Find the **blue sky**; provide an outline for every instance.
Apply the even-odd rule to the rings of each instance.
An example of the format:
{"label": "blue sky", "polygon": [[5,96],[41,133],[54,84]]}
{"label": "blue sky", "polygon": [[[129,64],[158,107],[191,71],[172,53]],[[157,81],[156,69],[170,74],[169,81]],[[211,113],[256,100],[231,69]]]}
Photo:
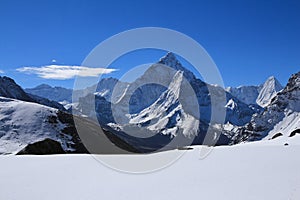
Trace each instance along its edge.
{"label": "blue sky", "polygon": [[[300,70],[300,1],[253,1],[179,1],[171,0],[159,1],[155,0],[147,1],[116,1],[112,0],[102,1],[51,0],[37,1],[28,0],[24,1],[6,0],[0,0],[0,70],[5,72],[1,74],[14,78],[22,87],[32,87],[42,83],[72,88],[74,79],[58,80],[41,78],[33,74],[28,74],[15,70],[26,66],[38,67],[53,64],[51,60],[56,60],[56,64],[67,65],[80,65],[89,52],[102,41],[113,35],[126,30],[134,28],[151,26],[169,28],[179,31],[193,38],[205,48],[218,66],[226,86],[255,85],[262,83],[269,76],[274,75],[284,85],[291,74]],[[114,67],[120,69],[108,75],[119,77],[133,66],[157,61],[164,53],[160,51],[144,51],[130,56],[126,59],[120,59]]]}

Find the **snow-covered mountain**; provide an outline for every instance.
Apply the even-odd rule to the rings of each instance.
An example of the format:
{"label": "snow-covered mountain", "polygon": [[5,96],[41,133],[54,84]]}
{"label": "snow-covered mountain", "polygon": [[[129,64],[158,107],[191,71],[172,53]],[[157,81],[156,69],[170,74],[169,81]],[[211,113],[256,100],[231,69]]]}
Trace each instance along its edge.
{"label": "snow-covered mountain", "polygon": [[283,136],[283,138],[293,137],[296,133],[300,133],[300,72],[292,75],[289,80],[285,88],[279,92],[271,99],[271,103],[265,108],[264,112],[258,114],[254,114],[249,124],[242,128],[240,130],[236,136],[238,141],[247,140],[251,140],[270,139]]}
{"label": "snow-covered mountain", "polygon": [[[82,138],[80,138],[77,132],[78,130],[87,134],[84,141],[86,144],[95,143],[100,145],[97,148],[89,149],[93,153],[119,153],[138,152],[135,149],[119,138],[106,131],[103,132],[100,126],[90,120],[77,116],[73,116],[60,110],[35,103],[2,97],[0,97],[0,154],[11,154],[22,153],[37,154],[60,153],[69,152],[86,153],[88,152],[82,143]],[[57,143],[62,150],[62,152],[52,148],[57,148]],[[123,151],[115,147],[119,146],[128,151]],[[77,123],[75,128],[74,119]]]}
{"label": "snow-covered mountain", "polygon": [[266,80],[264,84],[257,86],[248,86],[230,87],[226,88],[227,91],[237,98],[243,102],[247,104],[256,104],[262,107],[266,107],[271,101],[271,100],[276,94],[278,92],[283,89],[282,85],[279,82],[275,77],[271,76]]}
{"label": "snow-covered mountain", "polygon": [[247,104],[256,104],[256,101],[261,89],[261,86],[241,86],[237,87],[230,87],[226,88],[226,92],[227,91],[237,98],[243,102]]}
{"label": "snow-covered mountain", "polygon": [[25,92],[45,98],[47,98],[47,99],[59,102],[65,101],[72,102],[72,89],[68,89],[61,87],[51,87],[50,85],[44,84],[42,84],[33,88],[29,88],[25,89]]}
{"label": "snow-covered mountain", "polygon": [[[180,71],[183,72],[183,76],[186,81],[188,81],[198,100],[199,108],[202,121],[209,123],[211,115],[211,104],[210,93],[219,94],[225,94],[226,98],[226,102],[234,101],[237,106],[231,107],[227,107],[227,115],[225,120],[237,125],[243,125],[250,121],[251,117],[258,110],[252,106],[247,105],[226,91],[221,87],[207,84],[199,79],[196,78],[192,72],[182,66],[173,53],[169,52],[167,55],[160,59],[158,63],[151,65],[142,76],[128,86],[128,88],[117,102],[117,109],[124,112],[117,118],[121,118],[123,122],[129,122],[124,117],[128,112],[127,108],[129,104],[129,114],[136,114],[153,104],[170,85],[175,74]],[[221,107],[227,106],[225,102],[224,105],[217,105]],[[222,95],[214,95],[218,98]],[[217,102],[222,102],[221,100]]]}
{"label": "snow-covered mountain", "polygon": [[30,94],[28,94],[12,79],[8,77],[4,76],[5,77],[0,77],[0,96],[10,98],[16,99],[29,102],[34,102],[51,107],[63,110],[65,110],[63,106],[60,104],[56,102],[45,98]]}
{"label": "snow-covered mountain", "polygon": [[261,106],[263,107],[268,106],[272,99],[277,93],[278,92],[283,89],[283,87],[276,78],[272,76],[273,77],[268,78],[264,84],[262,86],[260,90],[260,92],[257,98],[256,103]]}
{"label": "snow-covered mountain", "polygon": [[[144,74],[133,82],[126,85],[115,84],[115,88],[112,87],[109,91],[117,91],[117,97],[114,92],[111,95],[111,102],[92,94],[86,96],[79,99],[79,102],[73,110],[77,114],[82,114],[90,117],[94,119],[97,117],[101,124],[120,137],[140,150],[145,152],[145,149],[158,148],[169,143],[172,138],[180,136],[184,139],[195,139],[188,144],[202,144],[211,119],[211,95],[214,95],[216,99],[215,105],[217,110],[226,110],[226,116],[225,121],[236,126],[240,126],[249,122],[253,114],[262,111],[259,106],[245,104],[222,88],[218,86],[207,84],[194,76],[192,72],[182,66],[173,53],[169,53],[158,61],[158,63],[152,65],[146,70]],[[229,140],[227,132],[221,133],[219,128],[215,128],[215,133],[220,131],[221,139],[217,144],[227,144]],[[138,137],[144,135],[155,135],[155,137],[144,139]],[[125,133],[136,134],[138,139],[129,136]],[[92,104],[95,99],[95,105]]]}
{"label": "snow-covered mountain", "polygon": [[[40,97],[54,101],[58,102],[62,105],[67,109],[68,109],[79,101],[79,98],[89,95],[93,93],[98,96],[100,97],[104,97],[106,100],[111,101],[111,96],[113,92],[113,89],[118,82],[118,88],[122,88],[122,90],[125,90],[128,85],[128,83],[126,83],[122,82],[117,79],[113,78],[103,78],[96,84],[86,88],[82,89],[74,90],[61,87],[53,87],[49,85],[45,84],[42,84],[33,88],[29,88],[25,89],[26,94],[27,93],[31,95],[28,96],[32,96]],[[117,94],[115,98],[120,98]],[[121,92],[117,92],[121,94],[123,93]],[[73,103],[71,102],[74,101]]]}
{"label": "snow-covered mountain", "polygon": [[16,84],[14,80],[8,77],[5,76],[1,77],[0,75],[0,96],[17,99],[30,102],[34,102],[34,99],[29,96],[18,84]]}

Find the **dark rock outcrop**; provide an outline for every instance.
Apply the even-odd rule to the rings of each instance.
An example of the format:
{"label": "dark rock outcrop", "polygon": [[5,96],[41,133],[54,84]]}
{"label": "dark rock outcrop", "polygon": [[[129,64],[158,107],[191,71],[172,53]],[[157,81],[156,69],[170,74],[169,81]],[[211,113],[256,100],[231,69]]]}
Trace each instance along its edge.
{"label": "dark rock outcrop", "polygon": [[55,154],[61,154],[65,153],[60,143],[51,139],[45,139],[45,140],[37,142],[30,144],[27,145],[24,149],[17,153],[17,155],[36,155]]}

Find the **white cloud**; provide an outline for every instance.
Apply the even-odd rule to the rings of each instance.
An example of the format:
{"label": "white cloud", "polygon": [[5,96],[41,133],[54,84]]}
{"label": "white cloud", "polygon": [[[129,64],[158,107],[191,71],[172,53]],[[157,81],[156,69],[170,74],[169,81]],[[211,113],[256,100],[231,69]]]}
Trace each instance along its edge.
{"label": "white cloud", "polygon": [[0,74],[3,74],[5,72],[2,70],[0,70]]}
{"label": "white cloud", "polygon": [[82,66],[78,66],[58,65],[47,65],[49,66],[35,67],[26,67],[18,68],[17,71],[32,74],[36,74],[40,77],[46,79],[57,79],[62,80],[74,78],[75,76],[88,77],[96,77],[102,74],[107,74],[117,70],[116,69],[96,68],[91,68]]}

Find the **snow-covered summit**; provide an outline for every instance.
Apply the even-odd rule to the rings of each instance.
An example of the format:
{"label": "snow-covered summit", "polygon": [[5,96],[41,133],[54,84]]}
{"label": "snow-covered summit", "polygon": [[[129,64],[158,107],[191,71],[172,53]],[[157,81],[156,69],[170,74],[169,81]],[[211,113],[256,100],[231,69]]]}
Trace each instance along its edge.
{"label": "snow-covered summit", "polygon": [[174,53],[170,52],[169,51],[166,55],[161,58],[160,59],[158,63],[161,64],[165,65],[174,69],[177,71],[182,71],[184,72],[184,76],[189,80],[191,80],[195,79],[195,77],[193,73],[184,67],[182,65],[178,60],[175,55]]}
{"label": "snow-covered summit", "polygon": [[271,101],[272,99],[276,94],[278,92],[283,89],[283,87],[279,82],[274,76],[270,76],[262,86],[259,94],[256,101],[257,104],[263,107],[267,106]]}
{"label": "snow-covered summit", "polygon": [[282,86],[279,82],[274,76],[271,76],[262,84],[258,86],[246,86],[232,87],[228,87],[226,90],[241,101],[247,104],[256,104],[262,107],[266,107],[271,101],[271,100],[276,94],[278,92],[284,88]]}

